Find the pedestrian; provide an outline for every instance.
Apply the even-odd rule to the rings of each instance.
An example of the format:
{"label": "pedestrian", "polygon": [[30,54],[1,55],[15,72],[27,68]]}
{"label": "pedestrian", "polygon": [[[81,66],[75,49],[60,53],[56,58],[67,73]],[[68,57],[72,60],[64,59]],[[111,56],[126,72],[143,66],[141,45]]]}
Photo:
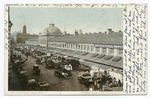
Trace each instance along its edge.
{"label": "pedestrian", "polygon": [[121,87],[121,82],[119,78],[118,83],[118,87]]}

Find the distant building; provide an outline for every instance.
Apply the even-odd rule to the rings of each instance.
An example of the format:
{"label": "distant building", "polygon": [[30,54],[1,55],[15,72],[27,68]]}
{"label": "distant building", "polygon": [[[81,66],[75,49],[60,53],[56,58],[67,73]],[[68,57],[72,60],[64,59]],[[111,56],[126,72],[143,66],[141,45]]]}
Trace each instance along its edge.
{"label": "distant building", "polygon": [[26,26],[24,24],[23,29],[23,33],[19,34],[14,37],[14,43],[18,43],[25,44],[25,42],[28,38],[29,39],[33,37],[31,35],[26,33]]}
{"label": "distant building", "polygon": [[20,31],[14,31],[16,32],[12,32],[10,36],[12,41],[13,44],[14,42],[14,37],[22,32]]}

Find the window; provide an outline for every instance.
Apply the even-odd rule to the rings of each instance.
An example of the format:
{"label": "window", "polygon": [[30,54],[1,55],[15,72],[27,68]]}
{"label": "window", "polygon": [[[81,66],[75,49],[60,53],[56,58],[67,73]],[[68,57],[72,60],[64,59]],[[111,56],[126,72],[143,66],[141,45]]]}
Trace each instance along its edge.
{"label": "window", "polygon": [[71,45],[71,50],[72,48],[72,43]]}
{"label": "window", "polygon": [[76,43],[76,48],[77,50],[78,46]]}
{"label": "window", "polygon": [[80,45],[78,45],[78,49],[80,49]]}
{"label": "window", "polygon": [[86,50],[86,45],[84,45],[84,50]]}
{"label": "window", "polygon": [[83,45],[81,45],[81,50],[83,50]]}
{"label": "window", "polygon": [[87,51],[89,51],[89,45],[87,45]]}
{"label": "window", "polygon": [[94,49],[93,45],[91,45],[91,51],[95,50]]}
{"label": "window", "polygon": [[100,48],[96,48],[96,52],[100,52]]}
{"label": "window", "polygon": [[114,49],[110,49],[110,54],[114,54]]}
{"label": "window", "polygon": [[106,48],[103,48],[103,52],[105,55],[106,52]]}

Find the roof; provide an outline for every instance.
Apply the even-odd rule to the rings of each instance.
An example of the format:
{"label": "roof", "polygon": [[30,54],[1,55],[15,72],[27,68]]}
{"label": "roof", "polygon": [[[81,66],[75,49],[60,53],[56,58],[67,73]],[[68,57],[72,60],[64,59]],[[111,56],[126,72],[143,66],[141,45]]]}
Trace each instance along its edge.
{"label": "roof", "polygon": [[58,42],[73,43],[80,43],[95,44],[103,44],[108,45],[106,44],[113,45],[123,45],[123,33],[118,33],[114,32],[114,33],[107,34],[103,33],[97,34],[88,34],[73,36],[59,36],[49,40],[49,42]]}
{"label": "roof", "polygon": [[26,40],[27,41],[36,41],[37,43],[38,39],[39,38],[31,38]]}
{"label": "roof", "polygon": [[21,33],[15,36],[19,37],[33,37],[29,34],[25,33]]}
{"label": "roof", "polygon": [[38,64],[34,64],[35,67],[40,66]]}
{"label": "roof", "polygon": [[[74,36],[69,36],[65,35],[61,36],[57,36],[51,39],[49,39],[49,42],[58,42],[73,43],[81,43],[94,44],[109,45],[123,45],[123,33],[119,33],[115,32],[113,33],[107,34],[103,33],[97,34],[86,34]],[[28,41],[36,41],[37,43],[38,39],[39,38],[32,38],[27,40]]]}
{"label": "roof", "polygon": [[30,85],[35,85],[36,84],[36,80],[35,79],[32,79],[28,80],[28,85],[27,83],[28,87]]}
{"label": "roof", "polygon": [[34,34],[30,36],[32,36],[32,38],[38,38],[38,35]]}
{"label": "roof", "polygon": [[54,26],[54,24],[50,24],[49,27],[45,28],[41,35],[53,35],[51,34],[57,35],[61,34],[61,33],[60,29]]}
{"label": "roof", "polygon": [[20,74],[27,73],[27,71],[21,71]]}

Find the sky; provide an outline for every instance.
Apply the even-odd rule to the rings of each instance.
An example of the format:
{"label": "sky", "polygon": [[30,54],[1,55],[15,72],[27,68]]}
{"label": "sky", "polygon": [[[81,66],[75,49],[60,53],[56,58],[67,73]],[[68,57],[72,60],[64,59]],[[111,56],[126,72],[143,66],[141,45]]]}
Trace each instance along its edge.
{"label": "sky", "polygon": [[27,33],[32,34],[39,34],[39,32],[43,32],[44,29],[49,26],[50,23],[54,23],[56,27],[57,27],[62,31],[60,32],[64,32],[64,30],[68,33],[72,34],[75,32],[75,28],[77,31],[81,29],[83,33],[105,32],[108,28],[109,28],[116,32],[120,30],[123,30],[123,9],[121,8],[62,8],[38,7],[32,8],[34,7],[11,7],[10,10],[10,19],[13,24],[12,28],[12,32],[17,31],[22,31],[23,25],[26,25],[27,29]]}

